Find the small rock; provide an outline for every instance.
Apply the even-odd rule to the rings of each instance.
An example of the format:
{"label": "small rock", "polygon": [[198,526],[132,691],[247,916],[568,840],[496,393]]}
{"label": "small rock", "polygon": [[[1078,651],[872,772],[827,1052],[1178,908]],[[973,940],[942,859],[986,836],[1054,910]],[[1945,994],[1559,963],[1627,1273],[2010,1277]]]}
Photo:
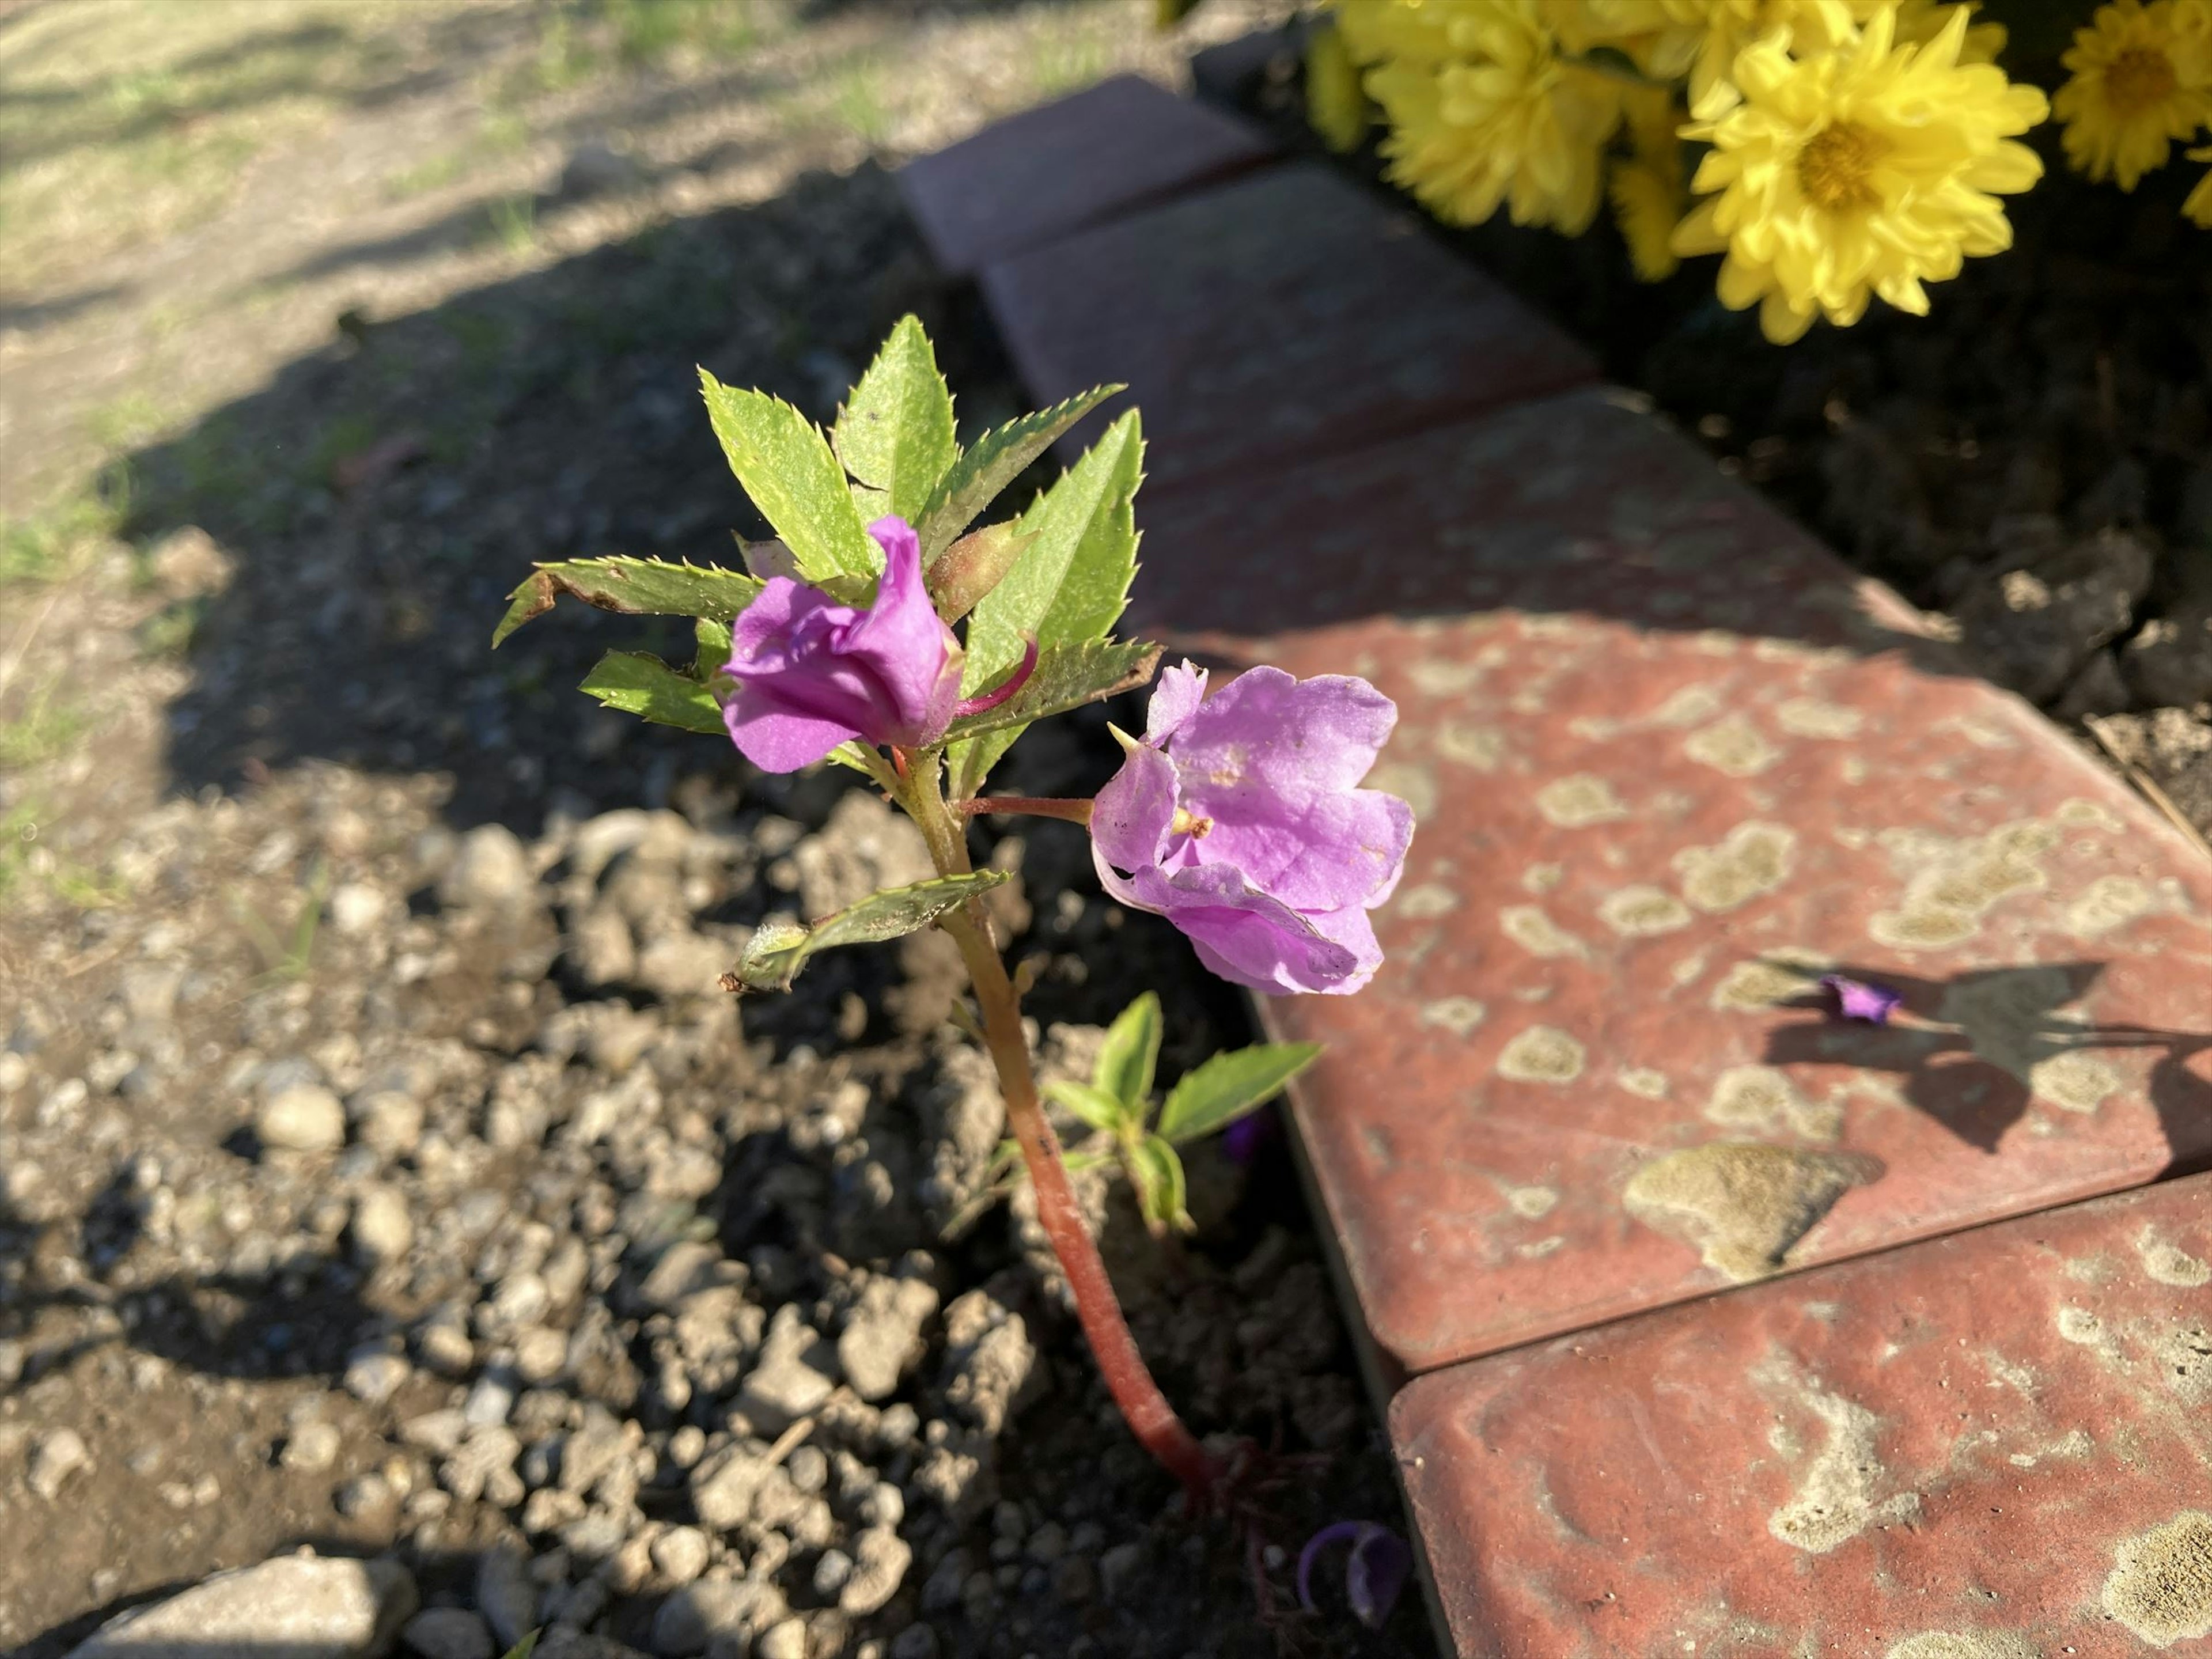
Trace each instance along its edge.
{"label": "small rock", "polygon": [[840,1370],[863,1400],[880,1401],[896,1391],[906,1369],[921,1354],[922,1326],[937,1310],[939,1297],[933,1287],[922,1279],[874,1277],[868,1279],[838,1339],[836,1351]]}
{"label": "small rock", "polygon": [[391,903],[382,890],[366,883],[350,882],[339,884],[330,892],[327,906],[331,924],[341,936],[361,939],[373,933],[384,921]]}
{"label": "small rock", "polygon": [[698,1465],[689,1483],[694,1510],[702,1524],[719,1532],[729,1532],[744,1524],[750,1517],[754,1498],[773,1470],[763,1460],[733,1446]]}
{"label": "small rock", "polygon": [[364,1262],[374,1267],[403,1260],[414,1242],[414,1227],[405,1200],[397,1189],[381,1183],[365,1186],[356,1196],[349,1231],[356,1252]]}
{"label": "small rock", "polygon": [[755,1659],[807,1659],[807,1629],[801,1620],[794,1618],[782,1620],[763,1633],[754,1645]]}
{"label": "small rock", "polygon": [[403,1356],[378,1349],[356,1352],[349,1358],[342,1382],[347,1392],[364,1403],[380,1407],[393,1398],[412,1374],[412,1368]]}
{"label": "small rock", "polygon": [[333,1495],[333,1505],[338,1514],[374,1532],[388,1531],[398,1519],[400,1498],[392,1482],[380,1474],[371,1470],[343,1484]]}
{"label": "small rock", "polygon": [[834,1548],[823,1552],[817,1560],[811,1581],[813,1592],[817,1598],[825,1601],[833,1600],[851,1577],[854,1567],[853,1559],[842,1551]]}
{"label": "small rock", "polygon": [[212,1577],[175,1596],[123,1615],[70,1651],[70,1659],[167,1659],[174,1656],[282,1652],[286,1659],[369,1659],[389,1650],[394,1634],[417,1607],[417,1595],[413,1577],[397,1563],[320,1558],[305,1551]]}
{"label": "small rock", "polygon": [[1098,1571],[1102,1587],[1109,1599],[1121,1600],[1136,1584],[1144,1568],[1144,1550],[1140,1543],[1127,1542],[1105,1550],[1098,1559]]}
{"label": "small rock", "polygon": [[421,1141],[424,1118],[422,1104],[404,1092],[383,1089],[356,1098],[354,1111],[357,1134],[362,1144],[388,1158],[401,1158],[414,1154]]}
{"label": "small rock", "polygon": [[311,1473],[326,1470],[335,1463],[342,1446],[342,1434],[337,1425],[325,1421],[309,1421],[300,1425],[288,1437],[279,1460],[284,1468]]}
{"label": "small rock", "polygon": [[800,1319],[795,1304],[785,1304],[772,1319],[757,1364],[748,1371],[732,1405],[763,1434],[779,1434],[799,1419],[818,1408],[835,1389],[835,1379],[828,1371],[836,1363],[833,1351]]}
{"label": "small rock", "polygon": [[501,1369],[487,1371],[471,1389],[462,1408],[464,1421],[471,1427],[505,1425],[512,1413],[519,1391],[515,1376]]}
{"label": "small rock", "polygon": [[711,1549],[707,1535],[694,1527],[680,1526],[670,1528],[654,1540],[649,1551],[655,1567],[673,1584],[679,1587],[697,1579],[707,1567]]}
{"label": "small rock", "polygon": [[64,1428],[48,1433],[41,1438],[30,1460],[27,1480],[36,1495],[51,1501],[56,1498],[69,1476],[90,1464],[90,1455],[83,1440],[75,1431]]}
{"label": "small rock", "polygon": [[491,1659],[496,1644],[486,1621],[474,1612],[455,1608],[435,1608],[419,1613],[401,1629],[401,1644],[422,1659]]}
{"label": "small rock", "polygon": [[917,1623],[909,1626],[892,1639],[890,1650],[890,1659],[937,1659],[940,1650],[939,1640],[934,1630],[927,1625]]}
{"label": "small rock", "polygon": [[1098,1577],[1096,1567],[1089,1558],[1082,1555],[1066,1555],[1054,1562],[1049,1571],[1054,1594],[1062,1601],[1070,1605],[1080,1605],[1092,1600],[1097,1593]]}
{"label": "small rock", "polygon": [[500,824],[483,824],[462,837],[457,856],[437,881],[437,894],[441,903],[451,908],[485,909],[511,908],[533,895],[536,884],[526,851],[513,832]]}
{"label": "small rock", "polygon": [[1966,594],[1956,610],[1966,643],[1997,678],[2034,702],[2046,702],[2061,690],[2092,653],[2126,631],[2152,578],[2154,555],[2146,542],[2124,530],[2109,529],[2027,567],[2006,571]]}
{"label": "small rock", "polygon": [[924,1613],[945,1613],[960,1606],[966,1581],[975,1566],[972,1557],[964,1547],[954,1547],[941,1559],[923,1585],[922,1607]]}
{"label": "small rock", "polygon": [[[663,1602],[653,1620],[651,1640],[655,1652],[676,1659],[705,1651],[720,1638],[742,1638],[786,1619],[787,1605],[773,1583],[763,1578],[732,1579],[699,1579],[674,1592]],[[757,1640],[753,1650],[757,1659],[763,1651]]]}
{"label": "small rock", "polygon": [[439,1455],[449,1455],[458,1449],[469,1427],[459,1408],[445,1407],[413,1417],[401,1424],[398,1435],[403,1443]]}
{"label": "small rock", "polygon": [[156,542],[146,555],[147,568],[156,587],[167,599],[182,600],[204,597],[222,590],[230,582],[234,563],[209,533],[198,526],[187,525],[171,531]]}
{"label": "small rock", "polygon": [[523,1556],[514,1548],[496,1548],[488,1551],[481,1559],[473,1589],[477,1610],[502,1648],[514,1645],[537,1624],[538,1593]]}
{"label": "small rock", "polygon": [[2051,714],[2063,720],[2122,712],[2135,700],[2112,651],[2101,649],[2093,653],[2051,705]]}
{"label": "small rock", "polygon": [[2149,706],[2191,707],[2212,697],[2212,605],[2196,603],[2177,609],[2172,615],[2147,623],[2122,649],[2119,660],[2121,672],[2137,699]]}
{"label": "small rock", "polygon": [[328,1152],[343,1147],[345,1138],[344,1107],[335,1094],[318,1084],[295,1084],[276,1092],[260,1108],[254,1128],[264,1146],[301,1152]]}
{"label": "small rock", "polygon": [[838,1595],[838,1607],[851,1615],[864,1616],[878,1612],[896,1595],[912,1564],[912,1547],[897,1533],[885,1527],[865,1528],[851,1541],[852,1569]]}

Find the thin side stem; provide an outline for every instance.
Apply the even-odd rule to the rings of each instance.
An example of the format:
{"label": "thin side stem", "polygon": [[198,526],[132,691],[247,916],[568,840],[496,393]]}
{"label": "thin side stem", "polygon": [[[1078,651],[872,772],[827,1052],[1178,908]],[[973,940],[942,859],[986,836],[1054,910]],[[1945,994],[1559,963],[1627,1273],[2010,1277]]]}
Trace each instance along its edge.
{"label": "thin side stem", "polygon": [[949,810],[963,817],[987,815],[1017,815],[1044,817],[1088,825],[1091,820],[1093,802],[1087,798],[985,797],[954,803]]}
{"label": "thin side stem", "polygon": [[[1194,1509],[1208,1507],[1221,1476],[1221,1468],[1180,1419],[1151,1374],[1135,1343],[1066,1171],[1059,1143],[1039,1101],[1020,1017],[1018,994],[1006,970],[981,904],[974,901],[941,922],[959,947],[982,1014],[986,1044],[998,1073],[1010,1123],[1036,1191],[1039,1218],[1072,1290],[1081,1324],[1110,1393],[1140,1444],[1183,1484]],[[906,799],[941,874],[964,873],[969,867],[963,827],[943,801],[936,760],[917,757]]]}

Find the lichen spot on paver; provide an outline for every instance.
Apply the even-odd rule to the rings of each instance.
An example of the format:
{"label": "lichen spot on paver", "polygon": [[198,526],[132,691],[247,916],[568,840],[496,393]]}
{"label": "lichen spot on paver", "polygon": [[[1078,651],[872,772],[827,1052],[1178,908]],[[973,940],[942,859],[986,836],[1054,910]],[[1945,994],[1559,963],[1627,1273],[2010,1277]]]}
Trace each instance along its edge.
{"label": "lichen spot on paver", "polygon": [[1540,957],[1581,957],[1589,955],[1584,941],[1557,925],[1542,908],[1534,905],[1509,906],[1499,913],[1500,926],[1506,935],[1522,948]]}
{"label": "lichen spot on paver", "polygon": [[1498,1074],[1515,1081],[1559,1085],[1572,1081],[1582,1073],[1586,1056],[1583,1045],[1570,1035],[1553,1027],[1536,1025],[1522,1031],[1508,1042],[1497,1061]]}
{"label": "lichen spot on paver", "polygon": [[1882,1659],[2043,1659],[2039,1649],[2015,1633],[2004,1632],[1925,1632],[1905,1638],[1887,1648]]}
{"label": "lichen spot on paver", "polygon": [[1557,1205],[1560,1194],[1554,1188],[1539,1185],[1509,1187],[1504,1194],[1507,1203],[1516,1214],[1528,1219],[1540,1219],[1549,1213]]}
{"label": "lichen spot on paver", "polygon": [[2057,845],[2058,833],[2040,823],[2027,821],[2008,824],[1964,842],[1952,842],[1918,831],[1888,831],[1880,839],[1907,883],[1898,908],[1876,913],[1869,922],[1869,935],[1878,942],[1899,948],[1936,948],[1958,944],[1977,933],[1987,912],[2007,896],[2045,887],[2049,880],[2039,860]]}
{"label": "lichen spot on paver", "polygon": [[2101,1599],[2105,1612],[2147,1644],[2160,1649],[2212,1634],[2212,1515],[2194,1510],[2183,1511],[2164,1523],[2118,1545],[2115,1566],[2104,1583]]}
{"label": "lichen spot on paver", "polygon": [[1717,846],[1686,848],[1675,855],[1673,864],[1689,903],[1710,914],[1724,914],[1782,886],[1794,866],[1797,836],[1785,826],[1753,820],[1735,826]]}
{"label": "lichen spot on paver", "polygon": [[1364,781],[1365,787],[1398,795],[1412,806],[1417,823],[1432,818],[1437,807],[1437,790],[1434,775],[1428,768],[1408,762],[1392,760],[1376,766]]}
{"label": "lichen spot on paver", "polygon": [[1811,738],[1840,740],[1856,737],[1863,724],[1863,712],[1851,707],[1802,696],[1784,702],[1775,711],[1776,723],[1789,734]]}
{"label": "lichen spot on paver", "polygon": [[1670,726],[1683,727],[1701,725],[1720,713],[1723,706],[1721,696],[1707,686],[1684,687],[1672,695],[1650,717],[1656,723]]}
{"label": "lichen spot on paver", "polygon": [[1464,1036],[1476,1028],[1486,1016],[1486,1006],[1479,1000],[1463,996],[1453,995],[1428,1001],[1422,1006],[1417,1017],[1419,1024],[1425,1029],[1441,1029],[1459,1036]]}
{"label": "lichen spot on paver", "polygon": [[1816,1226],[1846,1191],[1879,1179],[1885,1170],[1881,1161],[1868,1155],[1796,1149],[1744,1141],[1722,1141],[1667,1154],[1640,1167],[1624,1188],[1623,1200],[1630,1213],[1645,1224],[1697,1247],[1706,1267],[1739,1283],[1761,1278],[1781,1269],[1790,1249]]}
{"label": "lichen spot on paver", "polygon": [[1504,736],[1498,729],[1456,721],[1444,721],[1435,727],[1433,742],[1436,751],[1441,758],[1484,773],[1496,769],[1504,755]]}
{"label": "lichen spot on paver", "polygon": [[1406,887],[1395,896],[1391,906],[1394,914],[1408,920],[1418,921],[1434,920],[1457,908],[1461,902],[1460,896],[1449,887],[1434,882]]}
{"label": "lichen spot on paver", "polygon": [[1748,718],[1734,713],[1692,733],[1684,744],[1684,752],[1692,759],[1735,778],[1750,777],[1765,770],[1779,758],[1782,752],[1765,739]]}
{"label": "lichen spot on paver", "polygon": [[2068,928],[2077,935],[2093,937],[2115,929],[2146,914],[2151,908],[2152,895],[2148,887],[2140,880],[2124,876],[2107,875],[2095,879],[2066,907]]}
{"label": "lichen spot on paver", "polygon": [[2100,1316],[2091,1310],[2068,1304],[2058,1309],[2055,1316],[2056,1327],[2062,1340],[2081,1346],[2094,1346],[2101,1343],[2104,1337],[2104,1325]]}
{"label": "lichen spot on paver", "polygon": [[2171,1392],[2189,1403],[2202,1404],[2212,1398],[2212,1334],[2202,1323],[2190,1323],[2168,1332],[2155,1343],[2152,1351],[2162,1380]]}
{"label": "lichen spot on paver", "polygon": [[1842,1108],[1838,1103],[1808,1101],[1784,1071],[1762,1065],[1747,1065],[1726,1069],[1717,1079],[1703,1114],[1707,1120],[1724,1127],[1741,1132],[1794,1133],[1811,1139],[1833,1140],[1842,1128]]}
{"label": "lichen spot on paver", "polygon": [[2212,1282],[2212,1266],[2168,1241],[2147,1233],[2136,1240],[2136,1249],[2146,1273],[2157,1283],[2176,1287],[2194,1288]]}
{"label": "lichen spot on paver", "polygon": [[1549,823],[1562,828],[1580,828],[1619,820],[1627,816],[1627,810],[1605,780],[1589,774],[1577,774],[1556,780],[1540,789],[1534,799],[1538,810]]}
{"label": "lichen spot on paver", "polygon": [[1599,905],[1599,915],[1614,932],[1627,937],[1648,937],[1676,931],[1689,925],[1694,917],[1687,906],[1667,890],[1650,884],[1634,884],[1610,893]]}
{"label": "lichen spot on paver", "polygon": [[1827,965],[1826,960],[1813,952],[1786,949],[1735,963],[1715,990],[1710,1001],[1713,1009],[1746,1012],[1762,1012],[1804,994],[1811,988],[1819,972]]}
{"label": "lichen spot on paver", "polygon": [[1617,1078],[1620,1085],[1627,1091],[1645,1099],[1658,1100],[1665,1098],[1669,1091],[1669,1081],[1663,1073],[1650,1067],[1631,1066],[1621,1069]]}
{"label": "lichen spot on paver", "polygon": [[2077,1051],[2061,1054],[2033,1065],[2027,1076],[2033,1095],[2069,1112],[2090,1114],[2107,1097],[2121,1088],[2121,1079],[2110,1065],[2095,1056]]}
{"label": "lichen spot on paver", "polygon": [[1832,1551],[1874,1525],[1904,1522],[1918,1513],[1919,1494],[1910,1490],[1876,1497],[1892,1479],[1876,1449],[1880,1419],[1867,1407],[1837,1395],[1807,1388],[1802,1401],[1826,1428],[1826,1441],[1806,1469],[1790,1498],[1771,1513],[1768,1530],[1776,1540],[1808,1553],[1822,1554]]}

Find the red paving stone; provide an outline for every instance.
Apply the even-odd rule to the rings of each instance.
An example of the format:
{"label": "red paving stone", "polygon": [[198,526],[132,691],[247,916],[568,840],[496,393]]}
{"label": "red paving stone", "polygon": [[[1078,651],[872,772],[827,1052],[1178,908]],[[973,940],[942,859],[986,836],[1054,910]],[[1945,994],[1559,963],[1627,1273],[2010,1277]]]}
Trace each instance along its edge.
{"label": "red paving stone", "polygon": [[[2029,707],[1966,672],[1888,591],[1855,574],[1662,424],[1593,391],[1316,464],[1263,489],[1200,489],[1139,500],[1145,561],[1131,622],[1237,660],[1369,675],[1398,702],[1402,720],[1376,781],[1413,799],[1422,820],[1401,885],[1376,918],[1389,963],[1358,997],[1261,1000],[1274,1033],[1329,1045],[1294,1102],[1305,1144],[1367,1323],[1389,1358],[1413,1373],[1703,1294],[1776,1270],[1850,1256],[2153,1180],[2173,1161],[2211,1155],[2212,866]],[[1841,1024],[1819,1007],[1811,977],[1832,968],[1898,988],[1906,1007],[1891,1027]]]}
{"label": "red paving stone", "polygon": [[902,191],[940,266],[953,274],[971,275],[988,261],[1031,248],[1108,216],[1250,168],[1271,158],[1274,147],[1257,131],[1208,106],[1177,97],[1151,82],[1123,75],[1066,99],[1012,116],[960,143],[908,163],[898,174]]}
{"label": "red paving stone", "polygon": [[1148,497],[1203,477],[1295,462],[1595,380],[1595,366],[1584,350],[1425,234],[1417,222],[1318,166],[1284,166],[1066,239],[986,269],[982,282],[1008,347],[1041,405],[1109,381],[1131,387],[1062,441],[1070,459],[1133,398],[1144,413]]}
{"label": "red paving stone", "polygon": [[1486,1659],[1577,1659],[1583,1656],[1863,1656],[1867,1659],[2049,1659],[2139,1654],[2212,1634],[2212,1180],[2197,1177],[1890,1253],[1447,1370],[1408,1385],[1391,1411],[1393,1438],[1457,1652]]}

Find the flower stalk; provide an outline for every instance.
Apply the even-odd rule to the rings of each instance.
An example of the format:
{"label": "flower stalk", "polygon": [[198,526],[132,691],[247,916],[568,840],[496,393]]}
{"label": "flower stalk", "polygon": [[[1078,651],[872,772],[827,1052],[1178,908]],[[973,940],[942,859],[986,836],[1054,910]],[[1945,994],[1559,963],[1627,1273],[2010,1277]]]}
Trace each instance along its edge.
{"label": "flower stalk", "polygon": [[[1038,1216],[1073,1296],[1079,1319],[1110,1394],[1139,1443],[1182,1484],[1194,1510],[1211,1509],[1224,1470],[1182,1422],[1152,1376],[1137,1346],[1067,1176],[1058,1139],[1042,1107],[1021,1023],[1019,994],[1006,969],[981,902],[972,900],[941,921],[960,950],[981,1013],[985,1043],[998,1075],[1008,1118],[1036,1194]],[[935,756],[913,767],[901,801],[921,830],[940,876],[969,872],[963,819],[944,799]]]}

